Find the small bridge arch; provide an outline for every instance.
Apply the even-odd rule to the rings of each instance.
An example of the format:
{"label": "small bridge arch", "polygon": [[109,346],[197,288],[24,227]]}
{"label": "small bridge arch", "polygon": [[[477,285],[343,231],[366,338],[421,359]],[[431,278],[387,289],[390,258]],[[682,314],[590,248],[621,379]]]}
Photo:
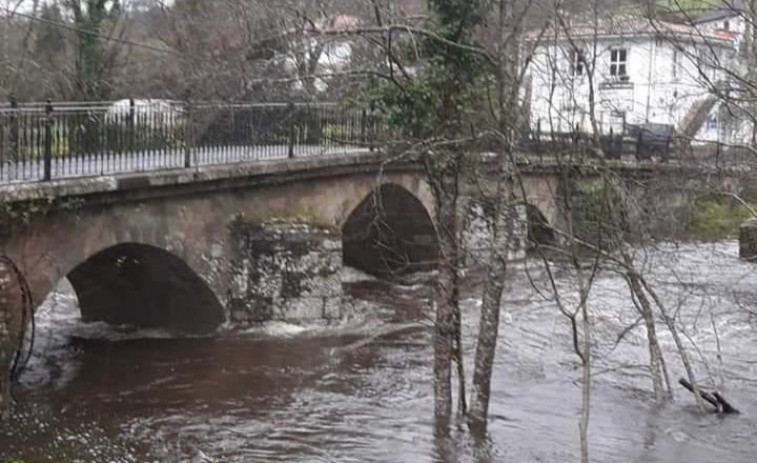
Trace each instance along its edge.
{"label": "small bridge arch", "polygon": [[532,249],[541,245],[553,245],[557,244],[557,234],[554,228],[554,225],[550,223],[545,214],[535,204],[525,202],[527,229],[527,241],[526,245],[527,249]]}
{"label": "small bridge arch", "polygon": [[402,186],[394,183],[382,183],[368,194],[349,214],[342,225],[343,255],[344,264],[381,277],[393,277],[434,268],[438,260],[439,251],[435,228],[431,213],[422,200]]}

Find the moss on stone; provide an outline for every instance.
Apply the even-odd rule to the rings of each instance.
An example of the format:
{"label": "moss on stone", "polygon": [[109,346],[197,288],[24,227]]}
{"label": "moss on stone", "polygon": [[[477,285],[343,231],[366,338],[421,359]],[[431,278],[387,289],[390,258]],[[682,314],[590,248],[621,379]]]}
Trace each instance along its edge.
{"label": "moss on stone", "polygon": [[573,233],[581,240],[603,247],[611,247],[619,231],[618,228],[623,226],[622,210],[622,198],[619,188],[615,184],[602,181],[601,179],[593,180],[582,179],[571,182],[570,201],[572,207]]}
{"label": "moss on stone", "polygon": [[693,238],[711,241],[728,238],[733,238],[738,236],[740,226],[747,220],[752,218],[752,214],[746,206],[732,199],[714,195],[700,195],[691,202],[691,211],[688,230]]}

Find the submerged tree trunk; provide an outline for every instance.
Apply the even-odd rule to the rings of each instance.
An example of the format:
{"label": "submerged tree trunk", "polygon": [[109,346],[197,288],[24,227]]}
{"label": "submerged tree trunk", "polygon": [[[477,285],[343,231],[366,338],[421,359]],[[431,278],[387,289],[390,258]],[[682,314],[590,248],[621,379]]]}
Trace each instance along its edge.
{"label": "submerged tree trunk", "polygon": [[505,205],[504,179],[501,179],[495,199],[499,204],[495,205],[494,219],[488,268],[482,303],[474,368],[471,398],[471,407],[469,413],[469,426],[472,432],[481,437],[486,434],[488,410],[490,399],[491,379],[498,337],[500,314],[500,305],[506,277],[508,247],[512,230],[512,217],[509,206]]}
{"label": "submerged tree trunk", "polygon": [[647,282],[644,278],[639,277],[640,282],[657,306],[668,329],[672,336],[688,378],[694,392],[696,402],[700,411],[704,411],[704,406],[697,380],[692,365],[686,349],[682,341],[675,325],[675,320],[671,317],[664,304],[656,292]]}
{"label": "submerged tree trunk", "polygon": [[495,194],[493,198],[493,225],[487,275],[483,296],[473,376],[471,403],[468,424],[475,437],[484,437],[487,429],[492,373],[498,337],[500,314],[500,305],[506,277],[508,250],[514,219],[509,201],[507,184],[510,179],[510,171],[508,164],[514,151],[514,139],[519,120],[517,111],[520,82],[518,78],[518,49],[516,39],[518,26],[514,21],[514,2],[510,0],[501,0],[497,3],[499,38],[497,48],[498,63],[496,88],[498,105],[497,129],[502,142],[502,147],[498,157],[499,170]]}
{"label": "submerged tree trunk", "polygon": [[457,186],[455,178],[452,182],[441,180],[435,182],[435,188],[439,228],[437,233],[440,250],[440,255],[434,331],[434,371],[435,419],[438,430],[443,433],[448,432],[452,410],[452,397],[451,376],[455,335],[455,320],[458,292],[458,266],[459,249],[457,239]]}
{"label": "submerged tree trunk", "polygon": [[[6,418],[10,408],[10,381],[8,369],[8,366],[3,363],[0,363],[0,421]],[[3,358],[0,358],[0,362],[2,362]],[[0,353],[0,357],[2,357],[2,353]]]}
{"label": "submerged tree trunk", "polygon": [[[452,307],[453,311],[454,327],[454,356],[457,367],[458,389],[458,415],[463,416],[467,415],[466,384],[465,379],[464,356],[462,342],[462,317],[460,305],[460,285],[462,284],[459,271],[455,271],[453,274],[452,297],[454,302]],[[459,240],[458,243],[463,242]]]}
{"label": "submerged tree trunk", "polygon": [[11,350],[8,350],[10,338],[2,307],[0,307],[0,421],[4,418],[9,409],[10,403],[10,372]]}
{"label": "submerged tree trunk", "polygon": [[33,316],[32,300],[28,285],[20,271],[12,261],[3,255],[0,259],[0,418],[7,416],[11,404],[10,389],[14,374],[19,372],[11,370],[19,366],[13,363],[21,360],[16,357],[25,335],[24,331],[26,320]]}
{"label": "submerged tree trunk", "polygon": [[10,408],[10,374],[11,364],[16,351],[18,330],[14,315],[17,309],[17,299],[20,299],[11,269],[5,263],[0,263],[0,419],[4,417]]}
{"label": "submerged tree trunk", "polygon": [[[638,277],[632,272],[627,272],[626,277],[632,292],[632,299],[636,296],[634,301],[638,301],[637,307],[642,316],[647,330],[648,344],[650,359],[650,371],[652,375],[653,386],[656,402],[660,404],[664,403],[671,395],[670,381],[664,363],[661,351],[657,337],[657,333],[652,306],[648,298],[643,289]],[[624,255],[627,266],[630,264],[628,257]],[[668,391],[664,390],[667,384]]]}
{"label": "submerged tree trunk", "polygon": [[[589,463],[589,453],[588,430],[590,419],[591,395],[591,328],[588,311],[588,293],[585,298],[582,294],[581,311],[582,319],[583,341],[582,352],[583,350],[582,377],[582,406],[581,417],[579,424],[581,451],[581,459],[582,463]],[[586,289],[587,294],[589,289]]]}

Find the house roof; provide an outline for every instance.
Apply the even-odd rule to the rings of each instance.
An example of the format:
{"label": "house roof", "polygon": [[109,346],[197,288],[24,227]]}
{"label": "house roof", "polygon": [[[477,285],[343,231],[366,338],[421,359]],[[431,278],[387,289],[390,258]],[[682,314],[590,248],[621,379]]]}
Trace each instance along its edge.
{"label": "house roof", "polygon": [[745,10],[744,5],[742,0],[720,0],[700,14],[692,13],[693,22],[697,24],[726,19],[743,15]]}
{"label": "house roof", "polygon": [[576,20],[567,18],[556,25],[552,23],[546,29],[531,30],[527,35],[527,40],[558,40],[562,41],[570,39],[581,40],[600,38],[609,38],[622,37],[626,38],[645,37],[662,38],[675,41],[683,41],[706,42],[712,44],[732,45],[736,37],[734,33],[729,31],[705,31],[693,25],[671,22],[628,15],[613,15],[600,18],[596,21]]}

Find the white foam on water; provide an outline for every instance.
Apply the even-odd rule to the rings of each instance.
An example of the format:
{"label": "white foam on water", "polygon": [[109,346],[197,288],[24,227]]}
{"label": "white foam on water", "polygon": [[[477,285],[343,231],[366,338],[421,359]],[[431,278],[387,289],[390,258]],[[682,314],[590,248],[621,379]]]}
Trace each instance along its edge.
{"label": "white foam on water", "polygon": [[341,278],[342,283],[351,283],[363,281],[375,281],[377,278],[367,273],[355,268],[347,266],[344,266],[340,272]]}
{"label": "white foam on water", "polygon": [[237,332],[239,334],[252,334],[263,335],[273,337],[291,337],[298,336],[315,328],[300,324],[284,322],[282,321],[272,321],[263,324],[245,329]]}

